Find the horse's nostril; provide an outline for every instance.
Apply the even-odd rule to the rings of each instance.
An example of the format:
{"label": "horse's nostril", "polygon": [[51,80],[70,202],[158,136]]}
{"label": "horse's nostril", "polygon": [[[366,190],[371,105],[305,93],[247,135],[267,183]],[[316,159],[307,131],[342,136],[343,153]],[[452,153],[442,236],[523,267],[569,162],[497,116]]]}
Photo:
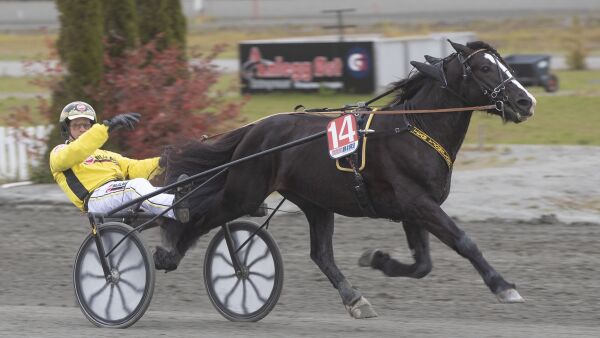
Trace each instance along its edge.
{"label": "horse's nostril", "polygon": [[522,107],[525,110],[529,110],[529,107],[530,109],[532,105],[532,101],[528,99],[518,99],[517,102],[518,106]]}

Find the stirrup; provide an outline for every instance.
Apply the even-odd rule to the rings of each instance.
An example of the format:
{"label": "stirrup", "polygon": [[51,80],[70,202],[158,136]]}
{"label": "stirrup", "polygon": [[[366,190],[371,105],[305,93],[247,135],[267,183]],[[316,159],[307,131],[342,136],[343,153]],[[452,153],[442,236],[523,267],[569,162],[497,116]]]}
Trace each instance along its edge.
{"label": "stirrup", "polygon": [[[186,223],[190,221],[189,202],[189,197],[182,200],[182,199],[191,189],[190,183],[182,186],[177,187],[174,198],[173,203],[174,204],[181,200],[178,204],[174,207],[174,213],[177,220],[182,223]],[[182,174],[178,177],[177,182],[180,182],[190,177],[186,174]]]}

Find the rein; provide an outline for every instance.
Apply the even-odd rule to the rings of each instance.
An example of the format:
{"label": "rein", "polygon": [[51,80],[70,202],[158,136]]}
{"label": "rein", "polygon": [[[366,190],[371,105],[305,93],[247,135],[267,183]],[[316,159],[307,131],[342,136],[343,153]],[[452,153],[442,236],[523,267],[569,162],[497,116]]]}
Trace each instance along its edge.
{"label": "rein", "polygon": [[291,112],[287,114],[304,114],[327,115],[337,115],[346,113],[363,114],[388,115],[411,114],[441,113],[461,112],[468,111],[483,111],[491,109],[498,109],[498,105],[485,105],[483,106],[475,106],[454,108],[432,109],[408,110],[375,110],[371,111],[365,110],[359,110],[349,111],[341,109],[317,111],[311,110],[303,112]]}

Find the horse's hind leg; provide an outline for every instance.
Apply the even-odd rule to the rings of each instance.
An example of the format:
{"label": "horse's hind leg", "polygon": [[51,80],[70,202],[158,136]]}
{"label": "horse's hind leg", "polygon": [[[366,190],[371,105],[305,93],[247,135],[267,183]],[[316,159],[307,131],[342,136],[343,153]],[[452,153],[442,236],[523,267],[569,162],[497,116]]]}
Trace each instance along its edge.
{"label": "horse's hind leg", "polygon": [[390,255],[382,251],[375,249],[370,249],[364,252],[359,261],[359,266],[369,266],[375,269],[381,270],[386,275],[392,277],[403,277],[422,278],[429,274],[432,268],[429,243],[429,233],[416,223],[405,221],[403,225],[406,235],[407,241],[413,257],[415,261],[414,264],[404,264],[390,257]]}
{"label": "horse's hind leg", "polygon": [[285,194],[288,199],[298,205],[305,214],[309,223],[310,231],[311,258],[338,291],[347,310],[355,318],[368,318],[377,316],[370,303],[363,297],[361,292],[353,287],[341,272],[334,261],[333,244],[334,220],[333,213],[304,200]]}
{"label": "horse's hind leg", "polygon": [[192,223],[188,224],[182,224],[173,220],[170,220],[161,227],[162,237],[164,246],[156,246],[153,255],[156,270],[164,270],[167,272],[175,270],[187,251],[205,231],[204,228],[196,227]]}

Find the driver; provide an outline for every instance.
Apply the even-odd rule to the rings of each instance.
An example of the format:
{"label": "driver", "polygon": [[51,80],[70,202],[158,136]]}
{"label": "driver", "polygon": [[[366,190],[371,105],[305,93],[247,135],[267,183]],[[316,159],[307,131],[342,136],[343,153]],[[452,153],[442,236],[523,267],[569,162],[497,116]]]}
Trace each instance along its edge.
{"label": "driver", "polygon": [[[94,109],[86,102],[76,101],[66,105],[60,115],[59,121],[62,135],[66,138],[66,142],[55,147],[50,154],[50,169],[55,180],[71,201],[82,211],[105,213],[136,198],[153,192],[158,189],[148,181],[163,171],[158,157],[141,160],[134,160],[113,152],[100,149],[108,139],[110,133],[120,128],[133,129],[141,114],[133,113],[121,114],[98,124]],[[176,195],[163,193],[145,200],[141,204],[141,209],[152,214],[158,214],[172,205],[175,199],[179,199],[183,193],[178,191]],[[169,210],[164,216],[186,223],[189,219],[189,209],[179,203],[174,210]]]}

